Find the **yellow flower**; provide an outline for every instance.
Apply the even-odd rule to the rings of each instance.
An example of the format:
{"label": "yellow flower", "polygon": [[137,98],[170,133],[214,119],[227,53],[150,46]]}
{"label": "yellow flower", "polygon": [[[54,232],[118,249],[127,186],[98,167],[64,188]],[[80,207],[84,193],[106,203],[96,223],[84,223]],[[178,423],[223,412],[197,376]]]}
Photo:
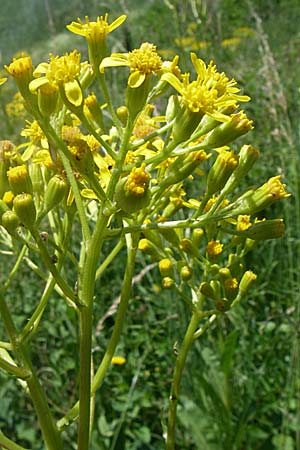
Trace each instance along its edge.
{"label": "yellow flower", "polygon": [[223,244],[219,243],[221,242],[219,241],[212,240],[208,242],[206,249],[207,253],[211,256],[217,256],[222,253],[223,248]]}
{"label": "yellow flower", "polygon": [[67,29],[72,32],[79,35],[84,36],[88,42],[99,43],[103,42],[108,34],[121,25],[126,19],[126,15],[122,15],[110,24],[108,24],[108,14],[105,14],[105,16],[98,16],[96,21],[90,21],[88,16],[85,16],[85,23],[82,22],[80,18],[78,18],[78,22],[73,22],[69,25],[67,25]]}
{"label": "yellow flower", "polygon": [[7,80],[7,78],[5,77],[1,78],[0,79],[0,85],[4,84]]}
{"label": "yellow flower", "polygon": [[251,220],[249,215],[239,215],[237,219],[237,222],[236,227],[238,231],[242,231],[247,229],[252,226],[251,221]]}
{"label": "yellow flower", "polygon": [[85,16],[85,24],[78,18],[78,22],[73,22],[69,25],[67,25],[67,29],[72,32],[81,36],[85,37],[88,43],[89,57],[91,63],[94,68],[98,66],[102,60],[107,54],[106,41],[106,36],[111,32],[122,24],[126,18],[126,16],[122,15],[110,24],[108,24],[108,14],[105,14],[105,16],[98,16],[96,21],[90,21],[88,16]]}
{"label": "yellow flower", "polygon": [[143,164],[138,168],[134,167],[129,174],[125,185],[125,189],[132,194],[136,196],[143,196],[145,192],[148,187],[150,178],[150,175],[145,172],[145,168],[146,166],[147,165]]}
{"label": "yellow flower", "polygon": [[28,77],[28,74],[30,78],[31,76],[33,71],[33,67],[31,57],[26,55],[25,53],[22,53],[20,57],[16,58],[13,59],[12,63],[8,66],[6,65],[4,66],[8,73],[13,76],[16,80],[20,80]]}
{"label": "yellow flower", "polygon": [[30,82],[29,88],[32,93],[36,92],[40,88],[45,85],[49,85],[53,87],[64,87],[64,93],[68,102],[75,106],[80,106],[83,101],[82,91],[79,84],[78,79],[81,69],[80,59],[81,55],[77,50],[73,50],[71,53],[67,53],[61,57],[50,54],[50,63],[42,63],[38,65],[33,74],[38,77]]}
{"label": "yellow flower", "polygon": [[181,82],[173,73],[164,73],[161,79],[166,81],[176,89],[182,97],[183,103],[191,112],[206,114],[219,121],[226,122],[230,120],[228,116],[220,112],[220,109],[235,105],[237,101],[249,101],[249,96],[236,95],[239,90],[236,86],[236,81],[227,77],[224,72],[220,73],[217,70],[215,65],[211,61],[207,67],[205,62],[192,53],[191,59],[197,74],[197,79],[194,81],[190,81],[190,74],[184,74]]}
{"label": "yellow flower", "polygon": [[120,54],[116,53],[107,58],[103,59],[100,65],[100,72],[104,72],[105,67],[126,66],[130,67],[131,73],[128,80],[128,86],[132,88],[136,88],[142,85],[145,80],[147,75],[158,73],[162,67],[162,60],[158,54],[155,45],[146,42],[141,45],[140,48],[128,53]]}
{"label": "yellow flower", "polygon": [[122,356],[114,356],[111,361],[112,364],[115,365],[124,365],[126,362],[126,358]]}

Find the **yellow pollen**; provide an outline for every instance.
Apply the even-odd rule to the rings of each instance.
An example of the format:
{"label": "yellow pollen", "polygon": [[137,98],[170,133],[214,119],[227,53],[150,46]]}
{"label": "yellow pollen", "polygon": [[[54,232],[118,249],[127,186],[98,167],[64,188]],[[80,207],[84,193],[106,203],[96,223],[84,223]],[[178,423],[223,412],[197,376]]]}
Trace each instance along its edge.
{"label": "yellow pollen", "polygon": [[237,219],[237,223],[236,227],[238,231],[242,231],[247,229],[252,225],[251,223],[250,216],[248,215],[239,215]]}
{"label": "yellow pollen", "polygon": [[80,72],[80,54],[77,50],[73,50],[70,54],[67,53],[61,57],[50,54],[50,59],[49,66],[47,70],[46,76],[50,83],[52,83],[60,85],[69,82],[73,81],[79,76]]}
{"label": "yellow pollen", "polygon": [[236,278],[229,278],[225,280],[224,284],[226,289],[230,290],[233,289],[237,289],[238,287],[238,282]]}
{"label": "yellow pollen", "polygon": [[162,60],[158,54],[156,50],[156,46],[150,43],[143,43],[139,49],[134,50],[128,54],[128,59],[131,71],[138,71],[145,74],[156,73],[161,69],[162,65]]}
{"label": "yellow pollen", "polygon": [[150,178],[150,175],[145,172],[145,164],[143,164],[138,168],[134,167],[130,173],[126,182],[125,186],[127,191],[134,195],[138,196],[142,196],[145,192],[148,186]]}
{"label": "yellow pollen", "polygon": [[218,241],[212,240],[208,242],[206,249],[207,253],[211,256],[217,256],[222,253],[223,248],[223,244],[222,244]]}
{"label": "yellow pollen", "polygon": [[267,183],[264,186],[269,190],[269,194],[275,199],[286,198],[290,196],[290,194],[285,191],[285,189],[286,185],[281,183],[280,180],[280,175],[279,175],[269,179]]}

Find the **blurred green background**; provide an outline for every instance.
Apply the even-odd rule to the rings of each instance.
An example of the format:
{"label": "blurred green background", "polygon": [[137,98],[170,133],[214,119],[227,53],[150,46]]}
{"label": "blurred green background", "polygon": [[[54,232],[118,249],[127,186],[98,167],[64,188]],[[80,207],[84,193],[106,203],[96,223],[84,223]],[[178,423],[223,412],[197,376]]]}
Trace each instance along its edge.
{"label": "blurred green background", "polygon": [[[300,391],[299,334],[300,282],[299,218],[300,104],[300,0],[147,0],[101,1],[91,0],[2,0],[0,19],[0,66],[9,63],[14,55],[21,51],[30,53],[35,64],[47,60],[49,52],[59,54],[76,48],[86,55],[85,40],[69,33],[65,25],[88,14],[91,19],[108,12],[111,21],[124,12],[128,15],[126,24],[108,37],[112,51],[128,51],[147,41],[155,43],[163,58],[170,59],[179,53],[182,69],[189,70],[189,52],[193,51],[207,62],[213,59],[219,70],[236,79],[243,90],[253,99],[246,107],[247,113],[254,122],[255,130],[238,143],[251,143],[260,149],[261,157],[246,184],[260,184],[273,174],[280,174],[292,195],[288,201],[276,204],[268,213],[270,217],[285,217],[286,235],[281,241],[268,241],[259,245],[254,253],[248,256],[247,265],[258,274],[258,283],[243,304],[220,320],[207,335],[197,342],[188,358],[178,415],[178,450],[300,450]],[[174,356],[173,345],[182,338],[188,319],[188,312],[170,291],[158,291],[159,279],[157,268],[152,268],[136,282],[124,333],[117,352],[128,360],[124,366],[113,366],[97,396],[92,450],[159,450],[164,448],[163,435]],[[32,356],[57,418],[64,414],[74,401],[77,394],[76,370],[78,365],[76,319],[65,305],[53,298],[50,302],[40,329],[33,342]],[[34,450],[41,450],[40,438],[31,404],[17,382],[0,371],[0,427],[9,437]],[[113,314],[102,323],[98,323],[119,293],[122,258],[109,271],[101,288],[103,303],[95,305],[95,319],[94,358],[100,360],[113,324]],[[0,139],[12,139],[19,144],[23,117],[13,100],[16,91],[13,81],[1,87],[0,108]],[[10,294],[18,324],[22,324],[31,311],[41,288],[34,277],[25,269],[15,280]],[[0,282],[6,279],[8,268],[7,257],[0,254]],[[71,439],[76,430],[71,427],[66,436],[69,449],[76,449]],[[112,79],[111,89],[118,96],[119,81]],[[138,271],[150,263],[140,257]],[[0,339],[4,338],[3,326],[0,320]]]}

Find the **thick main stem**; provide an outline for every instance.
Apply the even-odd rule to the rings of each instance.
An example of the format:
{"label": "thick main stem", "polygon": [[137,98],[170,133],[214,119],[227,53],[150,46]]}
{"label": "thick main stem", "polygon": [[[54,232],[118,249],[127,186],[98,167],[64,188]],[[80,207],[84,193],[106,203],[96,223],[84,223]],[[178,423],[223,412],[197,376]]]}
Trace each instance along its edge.
{"label": "thick main stem", "polygon": [[78,450],[87,450],[89,447],[90,425],[90,419],[91,379],[91,362],[92,340],[92,325],[93,303],[94,290],[96,274],[96,269],[99,256],[103,243],[107,224],[110,217],[102,215],[100,210],[99,215],[92,238],[86,246],[87,249],[81,270],[79,282],[80,320],[80,380],[79,403],[79,416],[78,439]]}
{"label": "thick main stem", "polygon": [[183,371],[188,353],[194,339],[194,334],[196,330],[201,316],[199,312],[195,311],[192,316],[183,341],[176,361],[170,395],[169,402],[168,422],[167,433],[166,450],[175,450],[175,438],[176,418],[177,402],[178,404],[180,385]]}

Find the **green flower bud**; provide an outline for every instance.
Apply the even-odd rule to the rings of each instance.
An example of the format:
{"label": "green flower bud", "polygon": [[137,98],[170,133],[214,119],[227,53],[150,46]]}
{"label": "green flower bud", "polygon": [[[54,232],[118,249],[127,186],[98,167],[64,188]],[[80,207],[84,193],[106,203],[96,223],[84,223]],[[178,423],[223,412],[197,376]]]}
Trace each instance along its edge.
{"label": "green flower bud", "polygon": [[163,258],[165,259],[160,260],[158,264],[159,269],[161,276],[166,277],[168,277],[166,276],[172,277],[174,271],[173,269],[173,265],[171,260],[167,258]]}
{"label": "green flower bud", "polygon": [[235,169],[238,164],[238,158],[233,151],[222,150],[219,154],[215,162],[211,168],[208,175],[207,182],[207,192],[210,196],[214,194],[222,189],[230,176]]}
{"label": "green flower bud", "polygon": [[173,136],[174,144],[178,145],[180,143],[188,140],[197,127],[203,116],[203,112],[193,112],[188,107],[182,106],[180,111],[177,115],[173,127]]}
{"label": "green flower bud", "polygon": [[283,219],[275,219],[271,220],[265,220],[254,223],[251,227],[247,228],[243,233],[249,238],[256,241],[261,240],[273,239],[280,238],[284,235],[285,228]]}
{"label": "green flower bud", "polygon": [[174,286],[175,282],[174,282],[173,278],[169,277],[164,277],[162,280],[162,287],[165,289],[170,289]]}
{"label": "green flower bud", "polygon": [[258,276],[251,271],[249,270],[243,274],[241,281],[240,279],[239,288],[239,296],[244,296],[253,285],[255,282]]}
{"label": "green flower bud", "polygon": [[180,271],[180,276],[182,280],[182,281],[186,282],[190,280],[192,276],[193,271],[190,267],[185,265],[185,266],[182,267]]}
{"label": "green flower bud", "polygon": [[188,238],[182,238],[180,242],[180,247],[184,252],[193,257],[199,257],[199,252],[198,248],[194,246],[192,240]]}
{"label": "green flower bud", "polygon": [[12,235],[16,234],[16,230],[20,223],[19,219],[15,212],[11,210],[7,210],[2,216],[2,224],[7,231]]}
{"label": "green flower bud", "polygon": [[47,186],[44,199],[47,210],[49,211],[59,204],[64,198],[68,190],[68,184],[65,179],[58,175],[55,175],[55,176],[51,178]]}
{"label": "green flower bud", "polygon": [[142,251],[142,252],[152,256],[153,257],[158,260],[161,259],[161,256],[159,248],[152,242],[149,240],[145,238],[143,238],[139,241],[138,248],[138,249]]}
{"label": "green flower bud", "polygon": [[206,282],[202,282],[199,289],[200,293],[206,297],[213,299],[215,299],[215,292],[210,283]]}
{"label": "green flower bud", "polygon": [[244,214],[254,214],[264,209],[276,201],[282,198],[288,198],[291,194],[287,193],[285,190],[286,185],[280,182],[280,175],[271,178],[264,184],[255,190],[251,190],[247,192],[234,203],[230,207],[231,213],[235,215]]}
{"label": "green flower bud", "polygon": [[34,163],[29,166],[29,170],[30,180],[31,178],[34,193],[42,194],[44,191],[44,181],[41,166],[42,165]]}
{"label": "green flower bud", "polygon": [[33,192],[33,188],[31,180],[29,175],[27,169],[26,165],[20,165],[22,166],[18,166],[10,168],[7,172],[7,174],[9,182],[11,189],[14,194],[15,195],[23,193],[28,193],[32,194]]}
{"label": "green flower bud", "polygon": [[259,151],[250,145],[244,145],[241,149],[239,153],[239,161],[238,165],[233,172],[229,178],[225,186],[223,191],[232,191],[241,180],[245,177],[259,157]]}
{"label": "green flower bud", "polygon": [[118,117],[123,125],[125,126],[127,122],[128,116],[128,108],[125,106],[121,106],[117,108],[116,112]]}
{"label": "green flower bud", "polygon": [[26,227],[30,228],[34,225],[36,218],[36,210],[33,199],[31,195],[32,194],[25,193],[19,194],[14,198],[13,203],[14,209],[21,223]]}
{"label": "green flower bud", "polygon": [[202,242],[204,234],[204,230],[201,228],[194,228],[192,232],[192,241],[193,245],[197,248],[199,248]]}
{"label": "green flower bud", "polygon": [[88,95],[88,97],[84,100],[85,105],[88,109],[93,119],[99,127],[103,130],[104,128],[103,115],[101,107],[94,93],[92,93]]}
{"label": "green flower bud", "polygon": [[233,301],[237,295],[238,293],[238,282],[236,278],[226,278],[228,279],[224,280],[224,289],[226,298],[230,301]]}
{"label": "green flower bud", "polygon": [[205,138],[201,144],[207,148],[217,148],[229,144],[242,135],[253,129],[253,122],[246,117],[245,113],[243,111],[232,115],[230,121],[221,124],[215,127]]}
{"label": "green flower bud", "polygon": [[7,211],[9,211],[9,208],[5,202],[1,199],[0,200],[0,225],[2,221],[2,218],[3,214]]}

